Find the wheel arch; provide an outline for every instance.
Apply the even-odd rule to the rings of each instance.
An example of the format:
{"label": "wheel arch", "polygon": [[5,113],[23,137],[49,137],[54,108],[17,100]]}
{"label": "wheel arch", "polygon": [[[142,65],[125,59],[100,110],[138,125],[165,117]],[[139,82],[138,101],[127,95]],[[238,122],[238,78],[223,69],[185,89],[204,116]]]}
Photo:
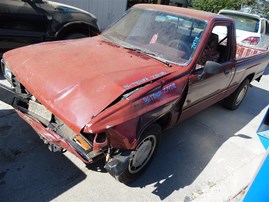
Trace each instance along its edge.
{"label": "wheel arch", "polygon": [[[182,92],[181,96],[180,97],[176,103],[172,108],[173,109],[167,112],[168,113],[163,113],[163,114],[159,116],[155,116],[153,115],[157,112],[156,111],[149,114],[147,114],[147,116],[140,117],[140,118],[137,125],[137,139],[139,139],[145,130],[153,124],[157,124],[161,127],[162,131],[163,131],[168,128],[175,123],[172,123],[174,119],[173,116],[177,115],[176,121],[178,121],[179,117],[180,117],[183,106],[187,96],[188,88],[188,84],[187,84]],[[157,110],[159,111],[163,109],[161,108]]]}
{"label": "wheel arch", "polygon": [[57,39],[61,39],[69,34],[74,33],[82,33],[89,36],[94,36],[100,34],[99,28],[96,28],[94,24],[82,21],[76,21],[74,22],[70,22],[65,24],[56,32],[55,37]]}
{"label": "wheel arch", "polygon": [[246,77],[241,83],[245,80],[248,79],[250,83],[254,78],[255,74],[256,73],[252,73],[247,76]]}

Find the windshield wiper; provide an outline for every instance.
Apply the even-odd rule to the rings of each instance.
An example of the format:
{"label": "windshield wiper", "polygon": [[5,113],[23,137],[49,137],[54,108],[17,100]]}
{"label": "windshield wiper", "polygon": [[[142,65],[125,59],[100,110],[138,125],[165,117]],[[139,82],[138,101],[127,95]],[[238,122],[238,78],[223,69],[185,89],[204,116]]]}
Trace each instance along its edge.
{"label": "windshield wiper", "polygon": [[145,50],[138,48],[133,47],[129,47],[123,46],[125,48],[129,50],[136,51],[136,52],[145,54],[152,57],[153,58],[163,63],[169,67],[172,67],[172,65],[166,60],[158,56],[158,54]]}

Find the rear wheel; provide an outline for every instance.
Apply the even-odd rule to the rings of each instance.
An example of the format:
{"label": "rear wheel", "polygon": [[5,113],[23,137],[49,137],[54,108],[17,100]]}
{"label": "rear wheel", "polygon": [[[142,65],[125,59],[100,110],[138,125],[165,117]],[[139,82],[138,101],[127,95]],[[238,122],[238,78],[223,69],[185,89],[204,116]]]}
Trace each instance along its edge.
{"label": "rear wheel", "polygon": [[228,109],[233,110],[237,109],[242,102],[246,95],[250,84],[249,79],[245,79],[240,85],[235,92],[231,94],[231,95],[224,99],[224,106]]}
{"label": "rear wheel", "polygon": [[127,166],[122,174],[116,177],[116,179],[123,183],[127,184],[136,179],[144,172],[149,165],[153,158],[155,154],[159,144],[161,132],[161,128],[158,124],[154,124],[145,130],[140,139],[139,143],[136,148],[131,154],[128,166]]}

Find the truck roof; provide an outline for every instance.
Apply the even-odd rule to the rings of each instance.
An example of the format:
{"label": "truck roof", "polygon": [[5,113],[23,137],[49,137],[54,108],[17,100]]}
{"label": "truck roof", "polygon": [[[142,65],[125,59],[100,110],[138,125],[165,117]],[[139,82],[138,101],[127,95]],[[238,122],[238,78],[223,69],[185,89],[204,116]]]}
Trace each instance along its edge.
{"label": "truck roof", "polygon": [[170,13],[183,15],[188,16],[190,16],[194,18],[201,19],[208,21],[208,22],[213,20],[220,19],[231,20],[230,18],[220,15],[213,13],[187,8],[178,7],[172,6],[161,5],[153,4],[137,4],[133,6],[133,7],[159,11],[166,12]]}

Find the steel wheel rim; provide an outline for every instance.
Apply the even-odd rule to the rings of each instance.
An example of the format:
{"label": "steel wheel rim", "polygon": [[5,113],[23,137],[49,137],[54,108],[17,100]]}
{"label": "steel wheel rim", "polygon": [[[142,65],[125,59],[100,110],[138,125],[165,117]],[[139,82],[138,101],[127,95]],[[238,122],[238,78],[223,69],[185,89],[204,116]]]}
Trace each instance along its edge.
{"label": "steel wheel rim", "polygon": [[246,84],[242,89],[237,97],[235,105],[236,104],[237,105],[241,103],[247,91],[248,87]]}
{"label": "steel wheel rim", "polygon": [[134,174],[140,171],[148,162],[151,158],[156,147],[156,136],[152,135],[150,135],[148,136],[140,142],[131,158],[131,160],[128,167],[130,173],[133,174]]}

